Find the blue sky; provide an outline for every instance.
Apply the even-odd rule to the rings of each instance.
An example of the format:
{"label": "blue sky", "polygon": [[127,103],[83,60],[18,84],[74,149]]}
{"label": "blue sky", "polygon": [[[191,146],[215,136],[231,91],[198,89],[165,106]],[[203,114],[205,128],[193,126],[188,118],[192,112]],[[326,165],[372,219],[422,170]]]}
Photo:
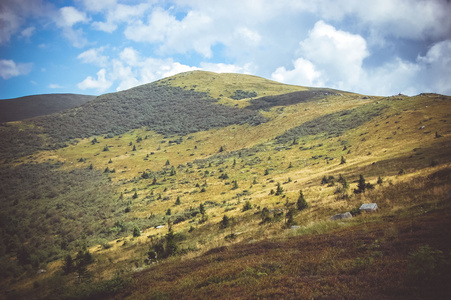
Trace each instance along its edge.
{"label": "blue sky", "polygon": [[373,95],[390,95],[402,93],[412,96],[425,91],[451,95],[451,4],[448,0],[386,0],[372,1],[350,0],[234,0],[222,1],[200,0],[149,1],[127,0],[1,0],[0,5],[0,99],[47,93],[73,93],[97,95],[126,89],[185,71],[200,69],[218,72],[233,72],[251,74],[286,83],[307,86],[322,86]]}

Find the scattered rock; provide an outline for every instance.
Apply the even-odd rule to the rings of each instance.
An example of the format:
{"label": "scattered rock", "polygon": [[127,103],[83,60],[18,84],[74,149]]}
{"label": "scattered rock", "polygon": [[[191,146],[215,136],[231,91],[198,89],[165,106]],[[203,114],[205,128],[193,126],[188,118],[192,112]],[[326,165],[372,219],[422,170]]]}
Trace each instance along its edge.
{"label": "scattered rock", "polygon": [[294,225],[290,227],[292,228],[290,229],[297,229],[301,227],[299,226]]}
{"label": "scattered rock", "polygon": [[165,227],[165,225],[158,225],[160,226],[156,226],[155,229],[160,229]]}
{"label": "scattered rock", "polygon": [[44,269],[39,269],[37,272],[37,274],[40,274],[48,272]]}
{"label": "scattered rock", "polygon": [[350,212],[345,212],[347,213],[343,213],[337,214],[335,215],[330,218],[332,221],[335,220],[345,219],[352,218],[352,216]]}
{"label": "scattered rock", "polygon": [[360,211],[370,212],[373,212],[377,210],[378,208],[377,204],[375,203],[370,203],[366,204],[362,204],[360,208],[359,207]]}

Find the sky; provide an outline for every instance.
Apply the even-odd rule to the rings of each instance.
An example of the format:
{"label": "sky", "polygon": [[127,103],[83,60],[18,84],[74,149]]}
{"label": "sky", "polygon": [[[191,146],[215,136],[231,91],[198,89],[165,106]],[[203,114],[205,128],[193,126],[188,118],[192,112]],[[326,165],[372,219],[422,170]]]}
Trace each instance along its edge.
{"label": "sky", "polygon": [[222,73],[241,73],[255,75],[285,83],[304,86],[327,87],[370,95],[390,96],[400,93],[408,95],[430,92],[451,95],[451,0],[232,0],[222,1],[200,0],[140,0],[0,0],[0,100],[36,94],[69,93],[96,95],[123,90],[190,70],[204,70]]}

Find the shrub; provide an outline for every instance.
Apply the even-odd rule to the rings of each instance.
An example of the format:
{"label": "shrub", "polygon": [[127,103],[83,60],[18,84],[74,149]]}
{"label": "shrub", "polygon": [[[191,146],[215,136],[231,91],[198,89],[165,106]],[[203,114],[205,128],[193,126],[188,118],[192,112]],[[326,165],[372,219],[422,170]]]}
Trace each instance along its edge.
{"label": "shrub", "polygon": [[308,204],[305,199],[303,194],[302,190],[300,190],[300,194],[296,204],[297,205],[297,209],[299,210],[303,210],[307,208],[308,206]]}
{"label": "shrub", "polygon": [[226,228],[230,226],[230,221],[231,221],[229,217],[226,215],[224,215],[222,220],[221,220],[219,224],[221,229],[222,229]]}
{"label": "shrub", "polygon": [[137,237],[141,236],[141,232],[139,227],[137,226],[135,226],[133,230],[133,237]]}
{"label": "shrub", "polygon": [[277,183],[277,188],[275,194],[276,196],[281,195],[282,195],[284,190],[280,183]]}
{"label": "shrub", "polygon": [[424,285],[428,285],[437,281],[443,276],[445,272],[449,272],[449,269],[451,262],[450,258],[446,259],[442,251],[432,248],[428,245],[419,247],[416,251],[409,253],[408,268],[408,275],[411,280],[416,284]]}
{"label": "shrub", "polygon": [[252,204],[248,201],[247,200],[243,206],[242,212],[243,210],[243,212],[248,210],[252,209]]}

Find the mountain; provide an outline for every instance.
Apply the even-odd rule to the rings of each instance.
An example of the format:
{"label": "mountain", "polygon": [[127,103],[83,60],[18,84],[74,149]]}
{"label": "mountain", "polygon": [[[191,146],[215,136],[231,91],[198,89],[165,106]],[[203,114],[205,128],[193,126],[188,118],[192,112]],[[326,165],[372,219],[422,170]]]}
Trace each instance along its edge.
{"label": "mountain", "polygon": [[89,101],[93,100],[95,96],[72,94],[45,94],[43,95],[36,95],[10,99],[0,100],[0,123],[22,120],[39,116],[51,114],[79,106]]}
{"label": "mountain", "polygon": [[[448,265],[451,261],[450,217],[451,157],[450,97],[436,94],[381,96],[369,96],[337,90],[286,85],[255,76],[194,71],[180,74],[121,92],[102,95],[80,106],[58,113],[0,125],[0,237],[0,293],[4,298],[71,299],[270,298],[446,298],[451,292],[446,282],[450,275]],[[359,208],[366,203],[377,203],[378,210],[363,213]],[[332,215],[351,212],[352,218],[332,221]]]}

